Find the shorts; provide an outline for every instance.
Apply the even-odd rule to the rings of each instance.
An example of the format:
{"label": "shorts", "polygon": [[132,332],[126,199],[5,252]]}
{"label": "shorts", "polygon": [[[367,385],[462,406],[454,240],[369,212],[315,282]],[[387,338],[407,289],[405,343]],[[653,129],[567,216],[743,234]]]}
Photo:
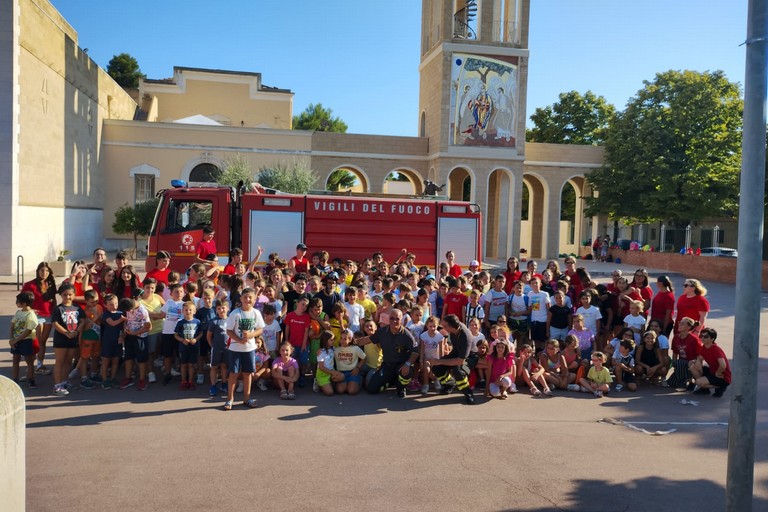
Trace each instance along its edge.
{"label": "shorts", "polygon": [[123,356],[123,346],[119,344],[117,337],[110,340],[108,339],[102,342],[101,352],[101,356],[105,358],[118,358]]}
{"label": "shorts", "polygon": [[228,360],[228,353],[229,351],[225,348],[213,347],[210,353],[210,357],[209,362],[212,367],[216,367],[222,364],[227,364]]}
{"label": "shorts", "polygon": [[327,385],[331,383],[331,375],[323,371],[318,370],[316,373],[315,379],[316,379],[318,386],[322,386]]}
{"label": "shorts", "polygon": [[135,360],[139,363],[146,363],[148,360],[148,354],[146,338],[130,335],[126,335],[124,344],[125,358],[126,361],[131,360]]}
{"label": "shorts", "polygon": [[711,373],[709,367],[705,366],[703,369],[703,375],[708,381],[710,385],[717,387],[725,388],[730,385],[727,381],[714,375],[714,373]]}
{"label": "shorts", "polygon": [[62,336],[62,338],[57,339],[57,337],[54,337],[53,345],[55,349],[74,349],[78,348],[78,342],[77,338],[66,338]]}
{"label": "shorts", "polygon": [[530,325],[531,335],[531,339],[535,341],[545,341],[547,337],[546,336],[546,322],[531,321]]}
{"label": "shorts", "polygon": [[528,320],[524,320],[508,319],[507,321],[507,325],[510,330],[510,332],[515,333],[527,334],[529,329],[529,324]]}
{"label": "shorts", "polygon": [[82,339],[80,343],[80,357],[83,359],[96,358],[100,357],[101,353],[101,343],[99,340],[87,339]]}
{"label": "shorts", "polygon": [[356,376],[352,374],[352,370],[347,370],[349,371],[341,371],[344,376],[344,381],[342,382],[352,382],[361,385],[362,381],[362,379],[360,374],[359,372]]}
{"label": "shorts", "polygon": [[197,345],[199,348],[199,355],[207,361],[211,352],[211,347],[208,343],[205,335],[198,341]]}
{"label": "shorts", "polygon": [[18,341],[11,349],[11,354],[25,357],[34,355],[34,344],[32,338],[28,338]]}
{"label": "shorts", "polygon": [[564,341],[569,331],[569,328],[562,328],[562,329],[550,326],[550,339],[556,339],[560,341]]}
{"label": "shorts", "polygon": [[188,345],[178,342],[179,360],[181,364],[197,364],[200,354],[199,343],[192,344]]}
{"label": "shorts", "polygon": [[38,321],[38,325],[52,324],[52,320],[51,316],[42,316],[38,315],[37,317]]}
{"label": "shorts", "polygon": [[256,371],[255,362],[256,351],[255,350],[247,352],[237,352],[228,350],[228,367],[230,371],[230,374],[235,374],[244,373],[251,374]]}
{"label": "shorts", "polygon": [[636,382],[636,378],[634,373],[629,371],[623,371],[622,374],[622,380],[624,384],[629,384],[634,383]]}
{"label": "shorts", "polygon": [[178,342],[175,338],[175,334],[167,334],[163,333],[161,336],[161,346],[160,350],[163,357],[173,357],[177,348]]}
{"label": "shorts", "polygon": [[317,353],[320,347],[320,339],[311,339],[309,345],[309,363],[313,365],[317,365]]}
{"label": "shorts", "polygon": [[161,333],[155,333],[153,334],[148,334],[145,338],[147,342],[147,349],[150,354],[153,354],[157,352],[159,344],[161,337]]}
{"label": "shorts", "polygon": [[[301,351],[300,348],[294,346],[293,348],[292,357],[298,361],[300,365],[306,365],[310,363],[310,351],[306,349]],[[316,351],[315,353],[315,360],[316,358]]]}

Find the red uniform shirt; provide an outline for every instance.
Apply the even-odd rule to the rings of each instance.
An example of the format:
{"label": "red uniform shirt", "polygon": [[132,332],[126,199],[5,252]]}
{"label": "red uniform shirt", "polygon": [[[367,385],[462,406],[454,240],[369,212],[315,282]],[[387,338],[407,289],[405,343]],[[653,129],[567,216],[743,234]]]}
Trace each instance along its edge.
{"label": "red uniform shirt", "polygon": [[702,344],[701,340],[695,335],[689,332],[688,334],[684,339],[676,334],[673,339],[672,346],[673,353],[678,355],[682,359],[691,361],[698,357]]}
{"label": "red uniform shirt", "polygon": [[459,265],[454,264],[454,265],[449,268],[449,275],[455,277],[459,277],[464,273]]}
{"label": "red uniform shirt", "polygon": [[309,314],[305,312],[304,314],[298,315],[294,310],[286,315],[284,322],[286,328],[290,327],[288,340],[293,347],[300,349],[304,338],[305,331],[310,328],[311,319]]}
{"label": "red uniform shirt", "polygon": [[678,298],[677,305],[676,325],[683,317],[687,317],[697,322],[699,321],[701,312],[709,312],[710,308],[709,302],[704,296],[696,295],[689,297],[682,295]]}
{"label": "red uniform shirt", "polygon": [[651,305],[651,319],[657,319],[663,322],[666,316],[667,311],[671,311],[670,318],[673,317],[675,302],[674,293],[669,291],[660,291],[652,298]]}
{"label": "red uniform shirt", "polygon": [[459,317],[460,320],[463,320],[463,313],[466,305],[469,301],[468,297],[464,294],[459,292],[454,294],[450,293],[444,298],[444,307],[445,315],[453,314]]}
{"label": "red uniform shirt", "polygon": [[726,355],[722,349],[716,344],[714,343],[708,348],[702,345],[699,349],[699,354],[704,360],[710,368],[710,374],[714,375],[717,371],[720,365],[718,359],[723,358],[726,364],[726,368],[722,376],[723,380],[730,384],[731,382],[731,371],[730,364]]}

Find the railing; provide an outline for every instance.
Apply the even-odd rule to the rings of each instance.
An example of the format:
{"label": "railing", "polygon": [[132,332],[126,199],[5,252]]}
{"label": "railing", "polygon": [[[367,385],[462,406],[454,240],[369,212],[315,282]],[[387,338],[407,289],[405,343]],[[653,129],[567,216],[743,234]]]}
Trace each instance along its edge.
{"label": "railing", "polygon": [[508,21],[494,20],[492,26],[492,36],[494,42],[501,42],[505,43],[518,44],[520,43],[519,24],[513,21]]}
{"label": "railing", "polygon": [[454,18],[453,37],[463,39],[477,39],[476,31],[471,27],[468,22],[469,21],[466,8],[455,13]]}

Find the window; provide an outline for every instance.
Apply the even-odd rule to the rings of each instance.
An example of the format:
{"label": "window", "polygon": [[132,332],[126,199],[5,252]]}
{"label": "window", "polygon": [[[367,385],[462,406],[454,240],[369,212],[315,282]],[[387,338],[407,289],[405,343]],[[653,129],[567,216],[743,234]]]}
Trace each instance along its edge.
{"label": "window", "polygon": [[134,204],[136,204],[153,199],[155,194],[155,176],[147,174],[134,174]]}
{"label": "window", "polygon": [[178,232],[199,229],[211,224],[212,220],[212,202],[200,200],[172,200],[169,206],[166,232]]}
{"label": "window", "polygon": [[208,183],[215,183],[221,174],[220,170],[216,165],[209,163],[201,163],[194,167],[190,173],[189,182]]}

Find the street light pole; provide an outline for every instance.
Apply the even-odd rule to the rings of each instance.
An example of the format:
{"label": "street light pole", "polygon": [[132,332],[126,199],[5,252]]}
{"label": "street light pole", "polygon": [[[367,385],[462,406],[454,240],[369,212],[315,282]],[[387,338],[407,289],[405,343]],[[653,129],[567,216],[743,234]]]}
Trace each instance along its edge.
{"label": "street light pole", "polygon": [[736,284],[732,394],[728,439],[728,465],[726,488],[726,510],[733,512],[747,512],[752,510],[754,479],[754,464],[760,321],[760,286],[754,286],[754,270],[762,265],[766,139],[766,96],[768,92],[766,65],[768,37],[768,0],[750,0],[748,10],[742,154],[738,232],[738,252]]}

